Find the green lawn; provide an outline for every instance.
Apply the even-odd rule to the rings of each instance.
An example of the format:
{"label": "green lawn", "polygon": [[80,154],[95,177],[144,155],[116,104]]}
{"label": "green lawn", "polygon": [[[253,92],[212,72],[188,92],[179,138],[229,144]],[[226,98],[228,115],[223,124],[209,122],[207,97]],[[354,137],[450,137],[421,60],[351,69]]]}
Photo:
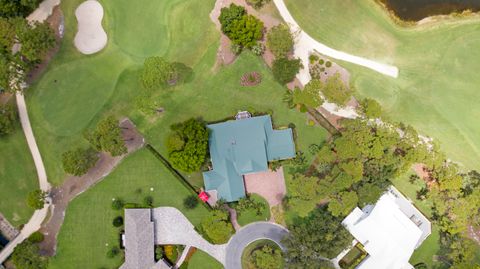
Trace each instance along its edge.
{"label": "green lawn", "polygon": [[[111,40],[105,50],[92,56],[83,56],[74,49],[72,42],[76,26],[73,13],[80,0],[62,2],[62,8],[66,14],[66,34],[60,51],[42,77],[29,91],[27,100],[33,125],[50,181],[54,184],[60,184],[66,176],[62,170],[60,157],[63,152],[72,147],[87,144],[82,137],[83,130],[91,127],[106,113],[112,113],[118,116],[129,116],[157,149],[164,155],[163,142],[171,124],[192,117],[202,117],[208,121],[216,121],[231,117],[239,110],[248,110],[260,112],[273,112],[274,125],[285,126],[294,122],[299,138],[297,142],[298,148],[305,151],[310,144],[323,142],[326,133],[322,128],[306,126],[306,115],[288,109],[282,101],[284,88],[274,81],[269,69],[260,58],[248,52],[244,53],[234,64],[223,68],[214,68],[219,35],[208,15],[213,7],[214,1],[191,0],[187,1],[172,0],[164,1],[103,1],[106,15],[104,26]],[[138,73],[145,56],[162,55],[173,61],[181,61],[194,68],[194,78],[192,82],[169,89],[157,91],[154,96],[166,110],[161,116],[145,117],[136,111],[134,99],[141,93]],[[242,73],[257,71],[264,75],[261,85],[243,89],[239,84]]]}
{"label": "green lawn", "polygon": [[251,199],[256,203],[260,203],[264,205],[265,206],[260,215],[257,215],[257,210],[255,209],[250,209],[241,211],[237,210],[238,217],[238,221],[239,225],[243,226],[253,222],[260,221],[268,221],[270,218],[270,210],[268,202],[262,197],[256,194],[250,194],[250,199]]}
{"label": "green lawn", "polygon": [[380,101],[390,117],[394,120],[411,124],[423,134],[436,138],[441,142],[441,146],[451,159],[462,163],[469,169],[480,168],[478,161],[480,157],[480,126],[478,122],[480,111],[477,101],[480,97],[478,87],[480,80],[477,71],[480,66],[480,50],[479,17],[460,20],[451,19],[447,22],[408,28],[404,28],[395,24],[374,0],[286,0],[287,5],[292,14],[302,27],[317,40],[335,48],[357,55],[398,66],[400,71],[398,79],[390,78],[364,68],[341,62],[352,74],[352,83],[360,96],[372,97]]}
{"label": "green lawn", "polygon": [[223,267],[219,262],[209,255],[202,251],[199,250],[198,249],[190,259],[188,263],[188,269],[222,269]]}
{"label": "green lawn", "polygon": [[[99,268],[103,266],[107,268],[117,268],[122,262],[122,258],[108,259],[105,254],[111,246],[119,245],[119,229],[113,227],[112,221],[116,216],[121,215],[123,211],[116,211],[111,208],[112,198],[118,197],[128,202],[142,203],[144,196],[151,195],[154,199],[154,206],[171,206],[180,209],[194,225],[198,225],[201,219],[208,211],[203,206],[199,206],[193,210],[188,210],[183,207],[183,199],[190,194],[188,190],[162,166],[160,162],[145,148],[127,158],[108,176],[94,187],[82,194],[71,202],[67,210],[65,220],[58,237],[58,244],[57,255],[53,258],[49,267],[53,269],[84,268]],[[151,187],[155,191],[150,191]]]}
{"label": "green lawn", "polygon": [[34,210],[27,207],[25,202],[28,193],[38,187],[38,181],[35,166],[26,141],[25,137],[21,128],[20,123],[18,123],[14,132],[8,136],[0,138],[0,191],[1,195],[0,204],[0,211],[15,227],[27,223]]}

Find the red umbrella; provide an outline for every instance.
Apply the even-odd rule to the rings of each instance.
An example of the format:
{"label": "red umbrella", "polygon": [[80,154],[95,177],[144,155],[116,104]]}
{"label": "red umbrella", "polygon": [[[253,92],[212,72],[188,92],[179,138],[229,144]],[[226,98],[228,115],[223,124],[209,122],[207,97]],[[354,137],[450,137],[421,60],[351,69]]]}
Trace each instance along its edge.
{"label": "red umbrella", "polygon": [[207,202],[209,198],[208,194],[206,192],[202,191],[198,196],[202,201]]}

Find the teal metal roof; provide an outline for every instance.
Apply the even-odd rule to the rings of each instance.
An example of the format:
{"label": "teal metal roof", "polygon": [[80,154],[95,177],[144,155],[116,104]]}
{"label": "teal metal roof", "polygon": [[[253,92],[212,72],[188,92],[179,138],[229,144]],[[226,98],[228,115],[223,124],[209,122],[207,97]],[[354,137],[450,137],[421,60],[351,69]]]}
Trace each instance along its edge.
{"label": "teal metal roof", "polygon": [[204,181],[206,190],[217,190],[218,197],[224,199],[229,202],[237,200],[245,196],[245,191],[243,179],[243,175],[251,173],[262,172],[268,170],[268,161],[287,159],[295,157],[295,147],[291,129],[277,130],[273,130],[270,116],[267,115],[238,120],[234,120],[216,124],[212,124],[207,126],[210,132],[209,139],[209,144],[211,160],[213,165],[213,170],[203,173]]}

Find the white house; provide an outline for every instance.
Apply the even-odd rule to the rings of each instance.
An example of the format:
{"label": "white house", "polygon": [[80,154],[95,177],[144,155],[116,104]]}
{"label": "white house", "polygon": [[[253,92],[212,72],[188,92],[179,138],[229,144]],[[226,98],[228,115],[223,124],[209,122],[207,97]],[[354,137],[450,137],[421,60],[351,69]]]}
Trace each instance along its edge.
{"label": "white house", "polygon": [[431,223],[414,205],[395,188],[392,185],[385,194],[379,199],[375,205],[368,205],[362,210],[357,207],[344,219],[342,223],[349,231],[357,241],[363,245],[365,250],[368,254],[366,258],[355,268],[360,269],[409,269],[414,267],[408,262],[412,254],[431,233]]}

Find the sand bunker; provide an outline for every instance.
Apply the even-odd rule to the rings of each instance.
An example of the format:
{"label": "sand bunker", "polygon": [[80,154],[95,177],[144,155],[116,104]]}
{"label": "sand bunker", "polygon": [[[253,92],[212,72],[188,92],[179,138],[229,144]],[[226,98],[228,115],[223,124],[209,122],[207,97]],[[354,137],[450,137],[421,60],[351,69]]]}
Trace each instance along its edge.
{"label": "sand bunker", "polygon": [[78,31],[74,40],[74,44],[79,51],[84,54],[93,54],[103,49],[107,43],[107,35],[102,26],[103,8],[99,2],[95,0],[87,0],[80,5],[76,10],[75,14],[78,22]]}

